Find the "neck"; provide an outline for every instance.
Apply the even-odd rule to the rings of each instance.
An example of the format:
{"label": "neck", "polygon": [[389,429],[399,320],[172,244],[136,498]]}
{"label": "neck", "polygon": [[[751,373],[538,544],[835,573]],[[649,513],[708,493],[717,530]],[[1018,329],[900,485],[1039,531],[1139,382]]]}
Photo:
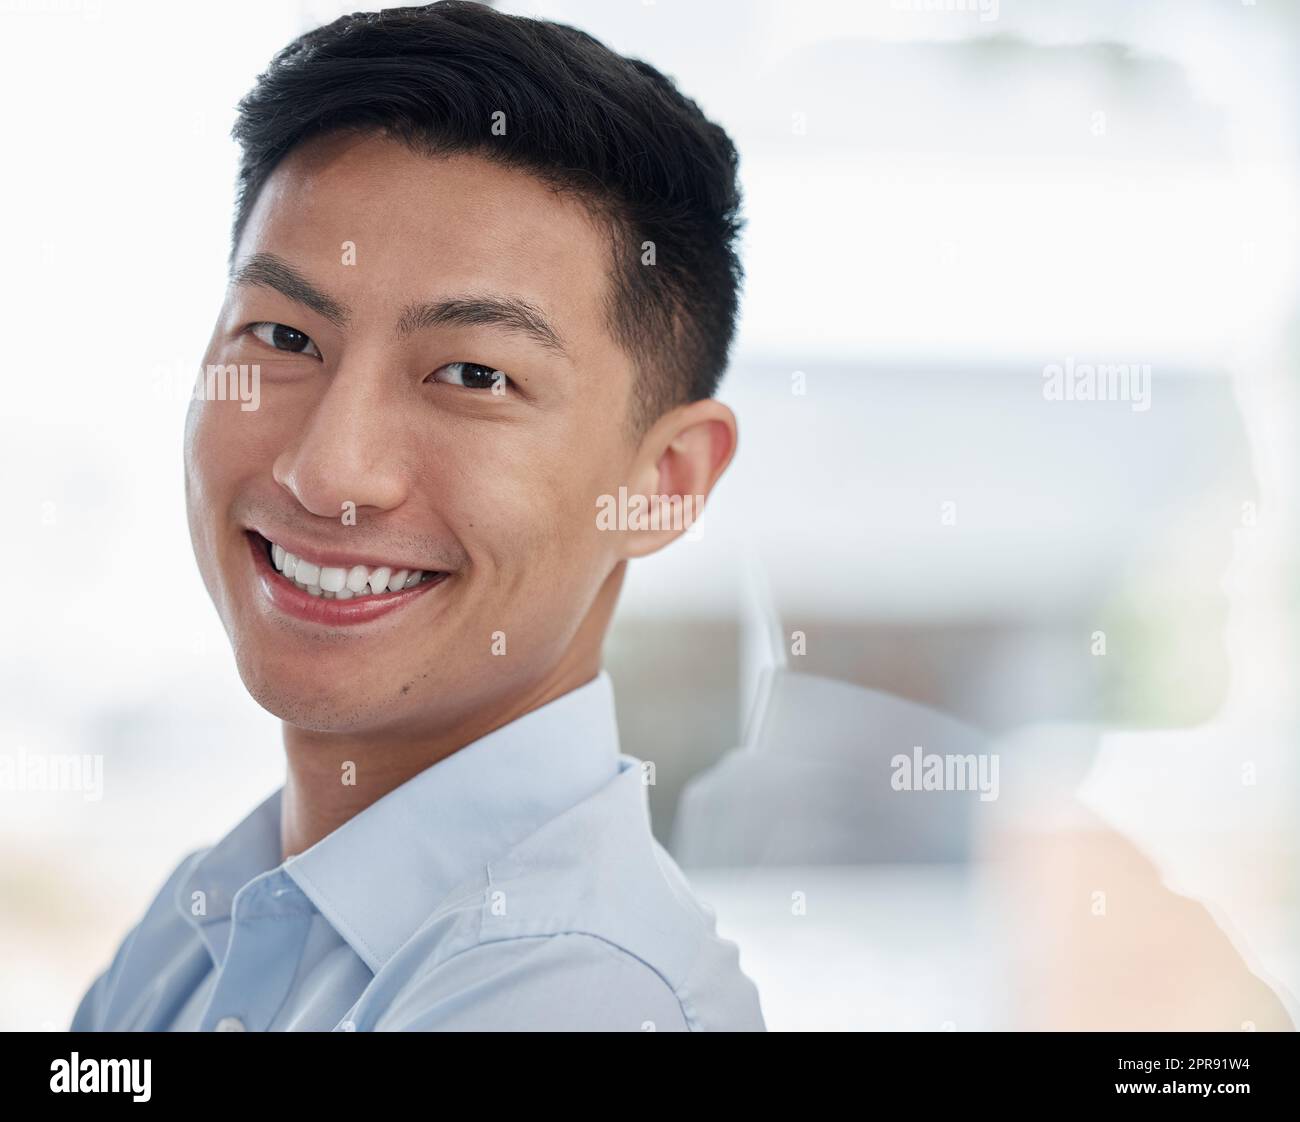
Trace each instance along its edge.
{"label": "neck", "polygon": [[621,564],[607,581],[563,657],[542,678],[448,723],[411,730],[336,733],[305,729],[284,722],[283,737],[286,756],[286,777],[281,804],[281,840],[282,860],[306,850],[397,787],[467,745],[594,679],[600,670],[600,647],[624,573]]}

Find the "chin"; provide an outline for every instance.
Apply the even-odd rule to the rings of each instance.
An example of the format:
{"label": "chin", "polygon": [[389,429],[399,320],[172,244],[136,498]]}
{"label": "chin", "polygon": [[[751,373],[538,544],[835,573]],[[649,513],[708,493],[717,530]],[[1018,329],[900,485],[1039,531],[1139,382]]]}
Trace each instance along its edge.
{"label": "chin", "polygon": [[387,689],[380,691],[354,679],[347,688],[327,687],[319,679],[321,664],[315,660],[309,661],[308,670],[315,672],[309,677],[285,674],[283,661],[269,665],[259,660],[251,664],[239,662],[239,674],[247,691],[258,705],[282,721],[301,729],[324,733],[356,733],[374,730],[393,723],[403,709],[402,694],[408,686],[397,684],[390,677]]}

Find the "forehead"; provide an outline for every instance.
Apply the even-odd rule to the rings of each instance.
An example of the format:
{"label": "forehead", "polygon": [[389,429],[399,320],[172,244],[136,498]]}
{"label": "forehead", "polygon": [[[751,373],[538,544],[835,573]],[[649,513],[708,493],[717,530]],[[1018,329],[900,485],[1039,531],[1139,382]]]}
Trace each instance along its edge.
{"label": "forehead", "polygon": [[[611,252],[609,236],[580,201],[527,173],[473,154],[424,155],[382,135],[336,135],[309,141],[290,152],[267,180],[250,214],[239,248],[240,257],[259,250],[273,251],[345,296],[350,306],[374,311],[391,310],[414,298],[436,298],[439,294],[484,291],[511,293],[539,305],[569,337],[606,333],[603,315]],[[355,265],[340,267],[349,246]]]}

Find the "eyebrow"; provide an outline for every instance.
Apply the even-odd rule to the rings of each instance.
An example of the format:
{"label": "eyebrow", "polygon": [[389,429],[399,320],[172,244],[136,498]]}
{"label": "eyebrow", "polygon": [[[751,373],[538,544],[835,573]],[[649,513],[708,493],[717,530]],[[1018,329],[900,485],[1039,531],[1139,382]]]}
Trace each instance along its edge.
{"label": "eyebrow", "polygon": [[[522,297],[490,294],[471,294],[406,305],[398,319],[397,331],[404,335],[441,325],[495,326],[525,335],[540,345],[562,355],[566,354],[562,338],[540,308]],[[351,309],[316,287],[284,260],[270,253],[257,253],[246,260],[232,275],[233,284],[268,287],[310,308],[338,327],[346,326],[351,316]]]}
{"label": "eyebrow", "polygon": [[544,347],[565,355],[565,348],[559,335],[538,307],[520,297],[488,295],[454,297],[436,301],[408,305],[398,322],[398,333],[409,334],[432,326],[449,325],[476,326],[496,326],[526,335]]}
{"label": "eyebrow", "polygon": [[269,253],[258,253],[249,258],[232,276],[232,284],[266,287],[279,292],[289,298],[310,308],[338,327],[344,326],[350,317],[349,309],[317,288],[285,261]]}

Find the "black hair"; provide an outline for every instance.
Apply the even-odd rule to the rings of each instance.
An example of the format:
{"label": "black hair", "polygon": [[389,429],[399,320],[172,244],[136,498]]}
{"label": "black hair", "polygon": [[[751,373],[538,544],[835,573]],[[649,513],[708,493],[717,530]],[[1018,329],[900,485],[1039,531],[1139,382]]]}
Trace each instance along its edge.
{"label": "black hair", "polygon": [[566,25],[504,14],[478,3],[447,0],[434,4],[347,15],[296,39],[279,52],[240,103],[232,136],[242,146],[231,257],[260,191],[276,166],[295,145],[332,130],[380,130],[429,155],[465,151],[530,172],[558,189],[574,192],[606,225],[613,240],[607,323],[638,369],[634,424],[640,429],[677,404],[713,396],[727,364],[743,273],[734,245],[741,227],[737,153],[729,137],[665,76],[645,62],[620,56],[589,35]]}

